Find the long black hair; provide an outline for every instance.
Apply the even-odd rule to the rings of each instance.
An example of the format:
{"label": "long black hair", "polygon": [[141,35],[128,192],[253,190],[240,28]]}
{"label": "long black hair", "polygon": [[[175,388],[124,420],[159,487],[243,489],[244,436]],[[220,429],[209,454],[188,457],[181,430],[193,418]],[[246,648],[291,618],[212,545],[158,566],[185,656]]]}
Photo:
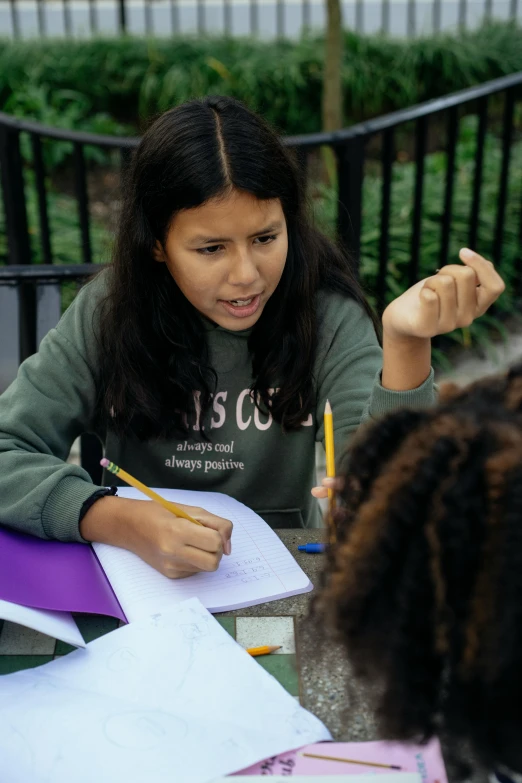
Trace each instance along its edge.
{"label": "long black hair", "polygon": [[[161,115],[144,135],[134,155],[126,179],[122,213],[109,276],[109,290],[100,324],[101,372],[99,411],[103,420],[120,434],[131,431],[141,440],[184,431],[183,421],[194,412],[193,392],[198,391],[203,417],[208,409],[217,378],[209,362],[203,321],[176,285],[165,265],[153,260],[153,249],[157,241],[164,245],[174,214],[198,206],[233,190],[249,193],[261,200],[280,199],[288,229],[288,254],[282,277],[248,339],[252,358],[254,399],[287,429],[296,429],[312,410],[314,400],[313,375],[317,329],[315,303],[318,288],[340,292],[356,300],[376,323],[347,256],[314,227],[307,212],[305,186],[294,158],[266,122],[233,98],[216,96],[190,101]],[[276,379],[279,391],[270,399],[268,390]]]}
{"label": "long black hair", "polygon": [[345,481],[337,517],[338,543],[331,547],[322,592],[314,609],[333,624],[356,673],[370,683],[383,734],[392,739],[421,740],[442,732],[455,750],[460,739],[470,742],[476,755],[489,765],[501,762],[522,772],[522,548],[522,363],[503,376],[482,380],[462,390],[446,389],[438,406],[428,410],[404,410],[390,415],[360,433],[341,472]]}

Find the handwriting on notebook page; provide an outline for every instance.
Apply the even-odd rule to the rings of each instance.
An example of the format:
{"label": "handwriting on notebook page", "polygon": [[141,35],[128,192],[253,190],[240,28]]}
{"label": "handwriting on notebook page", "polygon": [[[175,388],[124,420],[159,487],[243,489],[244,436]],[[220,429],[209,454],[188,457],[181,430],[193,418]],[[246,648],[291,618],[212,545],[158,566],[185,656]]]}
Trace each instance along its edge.
{"label": "handwriting on notebook page", "polygon": [[[155,490],[167,499],[178,503],[201,507],[219,516],[230,519],[234,525],[232,539],[232,555],[223,557],[217,572],[201,572],[183,580],[169,580],[130,552],[101,544],[95,544],[94,549],[127,617],[131,621],[159,610],[173,601],[197,596],[212,612],[233,609],[273,600],[311,590],[313,586],[292,555],[272,529],[256,514],[234,499],[223,494],[160,489]],[[118,493],[126,497],[139,498],[140,494],[132,488],[121,488]]]}

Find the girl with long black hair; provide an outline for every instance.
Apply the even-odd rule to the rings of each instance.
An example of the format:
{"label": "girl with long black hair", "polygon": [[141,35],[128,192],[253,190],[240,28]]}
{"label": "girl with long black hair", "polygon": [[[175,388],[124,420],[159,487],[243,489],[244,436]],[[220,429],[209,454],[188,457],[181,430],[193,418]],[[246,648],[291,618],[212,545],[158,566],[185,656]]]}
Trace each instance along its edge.
{"label": "girl with long black hair", "polygon": [[307,212],[304,185],[291,153],[261,118],[230,97],[209,97],[188,102],[163,114],[142,138],[130,167],[112,265],[82,290],[57,327],[44,338],[38,352],[21,365],[17,379],[0,398],[0,522],[38,536],[66,540],[106,542],[130,549],[165,574],[174,577],[217,568],[222,554],[231,552],[231,523],[198,509],[190,510],[204,525],[196,526],[152,504],[111,496],[113,490],[94,486],[82,468],[65,462],[73,440],[84,431],[98,434],[110,458],[148,485],[225,492],[249,505],[275,527],[312,526],[321,523],[317,502],[309,492],[315,481],[314,444],[323,438],[322,415],[327,397],[334,410],[338,447],[364,420],[409,403],[423,408],[433,402],[433,378],[430,366],[430,337],[471,322],[504,290],[502,281],[490,263],[470,250],[460,254],[464,265],[451,265],[416,285],[388,306],[383,317],[383,353],[377,335],[379,330],[346,254],[315,228]]}

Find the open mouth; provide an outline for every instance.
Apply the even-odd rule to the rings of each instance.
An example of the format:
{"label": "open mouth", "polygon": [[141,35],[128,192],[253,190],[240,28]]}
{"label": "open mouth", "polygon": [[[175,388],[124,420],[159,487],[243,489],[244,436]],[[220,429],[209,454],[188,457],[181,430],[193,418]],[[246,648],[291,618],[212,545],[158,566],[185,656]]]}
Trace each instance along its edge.
{"label": "open mouth", "polygon": [[243,318],[251,316],[257,311],[260,303],[260,294],[254,295],[256,296],[246,298],[230,300],[219,300],[219,302],[229,314],[235,317]]}

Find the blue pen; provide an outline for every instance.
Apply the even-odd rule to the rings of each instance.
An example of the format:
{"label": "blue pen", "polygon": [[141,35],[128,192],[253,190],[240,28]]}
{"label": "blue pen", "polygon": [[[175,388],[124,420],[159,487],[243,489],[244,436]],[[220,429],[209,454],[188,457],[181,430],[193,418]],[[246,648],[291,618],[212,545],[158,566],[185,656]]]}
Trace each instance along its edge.
{"label": "blue pen", "polygon": [[298,546],[298,551],[303,551],[307,553],[323,553],[325,550],[325,544],[321,543],[306,543],[308,544]]}

